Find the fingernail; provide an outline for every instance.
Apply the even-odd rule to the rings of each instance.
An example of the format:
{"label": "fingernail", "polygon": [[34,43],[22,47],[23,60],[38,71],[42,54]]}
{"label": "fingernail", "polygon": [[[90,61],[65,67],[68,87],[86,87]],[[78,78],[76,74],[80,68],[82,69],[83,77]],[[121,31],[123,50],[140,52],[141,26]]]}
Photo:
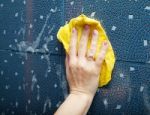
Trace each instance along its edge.
{"label": "fingernail", "polygon": [[72,30],[73,34],[76,30],[74,27]]}
{"label": "fingernail", "polygon": [[97,35],[98,33],[97,29],[96,31],[95,29],[93,32],[94,35]]}
{"label": "fingernail", "polygon": [[86,30],[89,29],[89,25],[85,25],[84,27]]}
{"label": "fingernail", "polygon": [[103,44],[105,45],[103,46],[107,46],[108,44],[106,40]]}

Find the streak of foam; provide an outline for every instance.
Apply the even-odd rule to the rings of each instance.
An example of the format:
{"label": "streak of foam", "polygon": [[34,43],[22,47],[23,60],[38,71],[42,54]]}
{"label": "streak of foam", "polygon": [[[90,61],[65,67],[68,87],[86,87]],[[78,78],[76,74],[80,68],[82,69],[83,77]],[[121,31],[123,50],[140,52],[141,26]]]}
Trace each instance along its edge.
{"label": "streak of foam", "polygon": [[143,91],[143,95],[144,105],[145,107],[148,111],[148,115],[150,114],[150,94],[148,94],[149,90],[148,91],[148,86],[146,84],[145,87]]}
{"label": "streak of foam", "polygon": [[63,92],[64,98],[66,98],[68,94],[67,85],[66,78],[65,80],[65,75],[61,74],[62,69],[61,71],[62,67],[63,69],[62,65],[57,64],[56,67],[56,73],[58,77],[60,84],[61,87]]}
{"label": "streak of foam", "polygon": [[48,98],[47,98],[44,104],[43,109],[43,114],[47,112],[46,111],[47,105],[50,110],[51,106],[51,100]]}

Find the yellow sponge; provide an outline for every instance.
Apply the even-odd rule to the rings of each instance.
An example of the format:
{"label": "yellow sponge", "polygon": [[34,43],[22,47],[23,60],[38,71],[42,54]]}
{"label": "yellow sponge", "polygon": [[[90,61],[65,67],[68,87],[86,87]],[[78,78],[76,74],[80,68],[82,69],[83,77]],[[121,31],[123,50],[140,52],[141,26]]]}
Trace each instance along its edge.
{"label": "yellow sponge", "polygon": [[[69,46],[72,30],[74,26],[77,29],[78,33],[78,43],[79,43],[82,33],[82,31],[84,27],[84,25],[89,25],[92,32],[95,28],[99,33],[99,36],[97,44],[97,48],[95,56],[95,58],[97,58],[99,51],[100,53],[100,48],[102,44],[103,41],[106,40],[108,41],[109,45],[105,58],[104,62],[103,63],[101,68],[101,72],[99,76],[99,87],[101,87],[107,84],[108,84],[111,79],[111,74],[114,67],[115,61],[115,56],[113,50],[113,49],[103,28],[99,21],[87,17],[83,14],[75,18],[71,19],[69,23],[60,28],[57,34],[57,37],[60,42],[62,42],[63,45],[67,53],[68,53],[69,49]],[[90,33],[89,37],[88,48],[90,48],[91,39],[92,33]]]}

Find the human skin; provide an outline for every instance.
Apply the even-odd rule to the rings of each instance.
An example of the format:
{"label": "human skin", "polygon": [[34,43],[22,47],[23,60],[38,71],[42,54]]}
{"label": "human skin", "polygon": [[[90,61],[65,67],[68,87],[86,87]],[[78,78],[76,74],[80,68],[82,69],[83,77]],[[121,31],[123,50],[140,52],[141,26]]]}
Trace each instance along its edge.
{"label": "human skin", "polygon": [[108,44],[105,40],[102,44],[102,46],[97,58],[95,59],[93,58],[96,52],[98,36],[99,34],[97,30],[93,30],[92,34],[92,38],[91,45],[89,50],[87,50],[87,45],[90,31],[90,27],[89,25],[85,25],[84,28],[78,47],[76,47],[77,45],[77,41],[78,31],[74,28],[73,27],[71,38],[69,52],[66,56],[65,65],[66,63],[66,71],[67,79],[69,86],[69,91],[70,91],[68,96],[55,113],[55,115],[86,115],[90,107],[95,94],[98,87],[100,71],[101,71],[101,66],[103,62],[107,51],[108,45]]}

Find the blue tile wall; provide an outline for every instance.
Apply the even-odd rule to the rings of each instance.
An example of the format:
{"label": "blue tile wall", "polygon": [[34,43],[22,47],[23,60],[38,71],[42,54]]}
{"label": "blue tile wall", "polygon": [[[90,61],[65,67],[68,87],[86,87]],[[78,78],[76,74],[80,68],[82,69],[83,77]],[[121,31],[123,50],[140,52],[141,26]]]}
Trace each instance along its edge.
{"label": "blue tile wall", "polygon": [[57,40],[56,35],[59,28],[72,18],[77,16],[83,13],[90,17],[100,20],[108,35],[114,49],[117,59],[110,84],[102,88],[98,89],[92,104],[87,115],[150,115],[150,0],[44,0],[46,1],[38,0],[1,0],[0,3],[0,77],[0,115],[52,115],[64,100],[68,93],[68,87],[65,75],[65,64],[64,66],[65,53],[62,46]]}

